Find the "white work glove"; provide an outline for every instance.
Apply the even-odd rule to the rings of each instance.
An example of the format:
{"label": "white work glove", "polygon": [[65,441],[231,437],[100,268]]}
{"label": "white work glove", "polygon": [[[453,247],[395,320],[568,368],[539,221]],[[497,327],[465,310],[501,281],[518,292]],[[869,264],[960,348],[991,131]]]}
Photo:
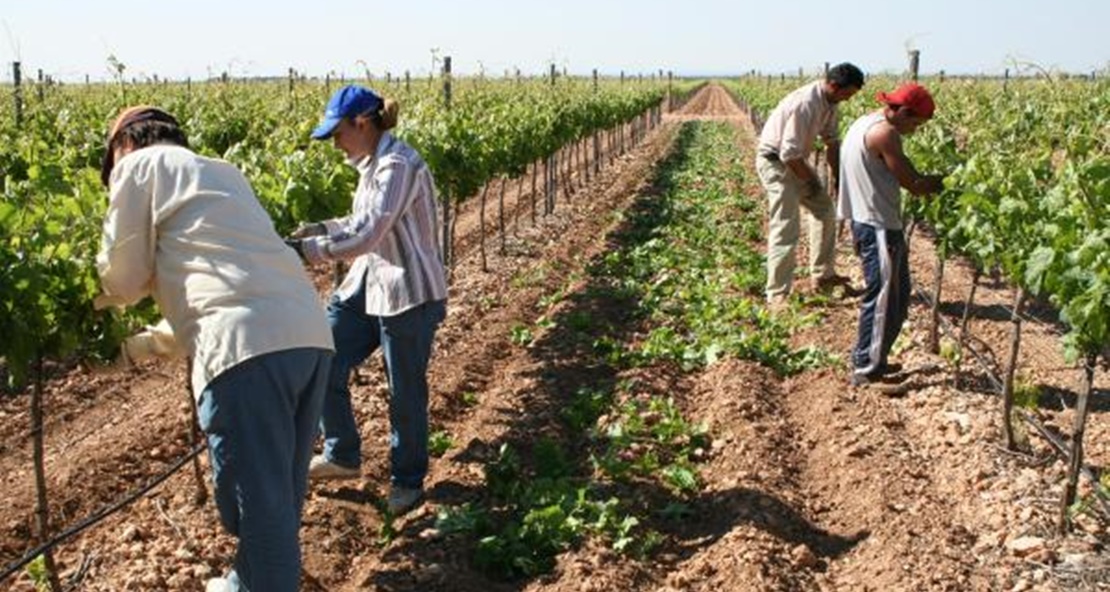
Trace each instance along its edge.
{"label": "white work glove", "polygon": [[182,352],[177,343],[171,327],[166,320],[162,320],[158,325],[146,327],[141,331],[123,341],[119,355],[113,366],[122,369],[131,368],[136,364],[153,357],[170,358],[180,357]]}

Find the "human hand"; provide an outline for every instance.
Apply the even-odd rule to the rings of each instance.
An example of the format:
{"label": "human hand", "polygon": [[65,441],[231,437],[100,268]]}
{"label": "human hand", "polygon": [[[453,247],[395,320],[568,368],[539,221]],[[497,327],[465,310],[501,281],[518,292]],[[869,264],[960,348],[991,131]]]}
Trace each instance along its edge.
{"label": "human hand", "polygon": [[327,234],[327,229],[326,225],[320,222],[313,222],[311,223],[301,223],[288,237],[292,239],[301,239],[315,236],[319,236]]}
{"label": "human hand", "polygon": [[941,193],[944,189],[944,175],[930,175],[925,178],[925,182],[927,189],[927,193],[932,194]]}

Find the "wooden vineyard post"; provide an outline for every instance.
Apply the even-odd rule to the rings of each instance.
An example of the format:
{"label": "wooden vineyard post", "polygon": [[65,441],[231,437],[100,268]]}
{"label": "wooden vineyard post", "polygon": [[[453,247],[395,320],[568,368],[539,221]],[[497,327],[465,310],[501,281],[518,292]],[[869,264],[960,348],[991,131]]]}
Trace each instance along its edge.
{"label": "wooden vineyard post", "polygon": [[1064,534],[1069,529],[1070,521],[1068,517],[1069,511],[1075,501],[1079,474],[1083,464],[1083,443],[1086,423],[1089,407],[1089,399],[1094,387],[1094,376],[1097,354],[1090,353],[1085,357],[1084,372],[1084,384],[1079,395],[1073,427],[1072,442],[1068,460],[1068,474],[1064,494],[1062,498],[1058,526],[1059,533]]}
{"label": "wooden vineyard post", "polygon": [[673,110],[673,71],[668,70],[667,74],[668,82],[667,101],[667,105],[666,112],[668,113]]}
{"label": "wooden vineyard post", "polygon": [[[199,419],[196,404],[195,392],[192,386],[192,375],[193,365],[191,357],[187,362],[185,380],[189,406],[192,420],[188,430],[190,446],[195,450],[198,445],[197,435],[199,428]],[[201,467],[199,456],[194,456],[193,460],[194,474],[196,486],[194,501],[197,506],[203,506],[207,500],[207,492]]]}
{"label": "wooden vineyard post", "polygon": [[406,69],[404,78],[405,80],[404,84],[405,86],[405,91],[406,93],[410,92],[411,85],[411,81],[410,72]]}
{"label": "wooden vineyard post", "polygon": [[537,160],[532,162],[531,185],[530,199],[531,203],[531,220],[534,227],[537,223],[537,210],[536,206],[537,186],[537,176],[539,165],[539,161]]}
{"label": "wooden vineyard post", "polygon": [[21,77],[21,66],[20,62],[16,61],[12,63],[13,81],[13,95],[15,119],[16,128],[22,128],[23,118],[23,105]]}
{"label": "wooden vineyard post", "polygon": [[1003,424],[1007,450],[1016,450],[1016,443],[1014,437],[1012,423],[1012,413],[1014,402],[1014,391],[1013,386],[1020,345],[1021,331],[1021,311],[1025,294],[1022,288],[1018,287],[1015,292],[1014,306],[1011,320],[1012,324],[1011,348],[1003,384]]}
{"label": "wooden vineyard post", "polygon": [[[601,146],[600,131],[595,130],[593,134],[594,164],[594,172],[595,176],[600,173],[601,161]],[[598,73],[596,67],[593,71],[593,91],[595,95],[598,91]]]}
{"label": "wooden vineyard post", "polygon": [[958,349],[959,354],[956,360],[954,377],[956,389],[960,388],[961,382],[961,367],[964,355],[965,348],[967,347],[968,325],[970,315],[978,285],[982,275],[980,268],[976,265],[973,275],[972,282],[966,302],[961,320],[959,336]]}
{"label": "wooden vineyard post", "polygon": [[556,180],[557,174],[556,170],[557,166],[557,151],[547,157],[545,168],[545,200],[544,213],[545,217],[553,213],[554,209],[555,193],[557,190]]}
{"label": "wooden vineyard post", "polygon": [[571,195],[575,192],[575,188],[572,174],[573,172],[573,141],[572,141],[560,149],[562,156],[562,166],[561,170],[564,189],[564,194],[567,198],[568,203]]}
{"label": "wooden vineyard post", "polygon": [[36,91],[38,103],[40,104],[44,102],[44,90],[45,86],[44,75],[43,71],[40,67],[37,71],[37,76]]}
{"label": "wooden vineyard post", "polygon": [[[558,161],[558,149],[551,154],[547,156],[545,167],[545,198],[544,217],[554,212],[555,195],[557,191]],[[549,67],[549,83],[552,89],[555,88],[557,73],[556,66],[553,62]]]}
{"label": "wooden vineyard post", "polygon": [[498,211],[500,238],[500,254],[504,255],[507,249],[506,238],[506,231],[504,211],[504,204],[506,188],[508,181],[508,175],[502,175],[501,179],[499,196]]}
{"label": "wooden vineyard post", "polygon": [[940,352],[939,341],[940,309],[940,304],[942,295],[943,279],[945,268],[945,259],[941,251],[938,249],[937,258],[937,268],[933,293],[933,300],[931,306],[931,320],[928,347],[930,353],[935,354]]}
{"label": "wooden vineyard post", "polygon": [[523,197],[524,176],[527,172],[526,167],[517,177],[517,198],[514,207],[514,219],[513,223],[514,227],[514,236],[519,236],[520,203]]}
{"label": "wooden vineyard post", "polygon": [[486,200],[489,187],[488,181],[483,187],[480,197],[480,226],[479,230],[480,242],[480,249],[483,272],[488,272],[488,266],[485,242],[486,235],[485,230],[485,222]]}
{"label": "wooden vineyard post", "polygon": [[909,68],[912,82],[917,82],[919,79],[919,72],[920,50],[913,49],[915,50],[909,50]]}
{"label": "wooden vineyard post", "polygon": [[[43,385],[43,364],[41,355],[36,359],[34,373],[35,377],[31,397],[31,408],[33,467],[36,488],[35,535],[39,543],[45,543],[49,538],[49,510],[44,462],[44,435],[42,411]],[[61,592],[62,588],[59,579],[52,549],[47,548],[42,555],[49,585],[51,592]]]}
{"label": "wooden vineyard post", "polygon": [[580,140],[581,154],[583,165],[582,171],[586,184],[590,182],[593,176],[592,171],[593,166],[590,160],[590,144],[592,141],[592,132],[589,136],[585,136]]}
{"label": "wooden vineyard post", "polygon": [[[442,199],[443,213],[442,251],[444,264],[449,268],[453,268],[453,255],[451,251],[452,242],[451,221],[451,202],[452,196],[450,191],[444,191]],[[451,56],[445,56],[443,62],[443,93],[445,110],[450,111],[451,107]]]}

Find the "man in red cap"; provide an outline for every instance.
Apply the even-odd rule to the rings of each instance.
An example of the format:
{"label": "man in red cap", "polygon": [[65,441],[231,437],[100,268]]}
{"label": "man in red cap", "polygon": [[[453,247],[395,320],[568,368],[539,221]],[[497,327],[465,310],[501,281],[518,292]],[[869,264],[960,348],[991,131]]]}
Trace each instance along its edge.
{"label": "man in red cap", "polygon": [[935,104],[929,92],[922,86],[910,82],[889,93],[878,92],[877,97],[884,107],[857,119],[848,130],[841,151],[839,187],[838,218],[850,221],[856,251],[861,259],[866,286],[861,305],[857,343],[852,352],[853,369],[850,383],[861,386],[895,373],[901,369],[887,360],[891,348],[908,314],[910,283],[907,248],[901,215],[901,187],[918,197],[943,190],[942,175],[920,175],[903,151],[902,136],[910,134],[934,115]]}

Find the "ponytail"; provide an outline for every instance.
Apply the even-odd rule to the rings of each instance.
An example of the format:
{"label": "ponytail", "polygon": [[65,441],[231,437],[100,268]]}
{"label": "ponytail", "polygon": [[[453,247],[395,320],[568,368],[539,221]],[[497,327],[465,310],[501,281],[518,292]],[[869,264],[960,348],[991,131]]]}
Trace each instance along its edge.
{"label": "ponytail", "polygon": [[376,117],[379,127],[382,131],[386,131],[392,129],[397,126],[400,106],[398,102],[392,99],[386,98],[382,107],[378,112]]}

